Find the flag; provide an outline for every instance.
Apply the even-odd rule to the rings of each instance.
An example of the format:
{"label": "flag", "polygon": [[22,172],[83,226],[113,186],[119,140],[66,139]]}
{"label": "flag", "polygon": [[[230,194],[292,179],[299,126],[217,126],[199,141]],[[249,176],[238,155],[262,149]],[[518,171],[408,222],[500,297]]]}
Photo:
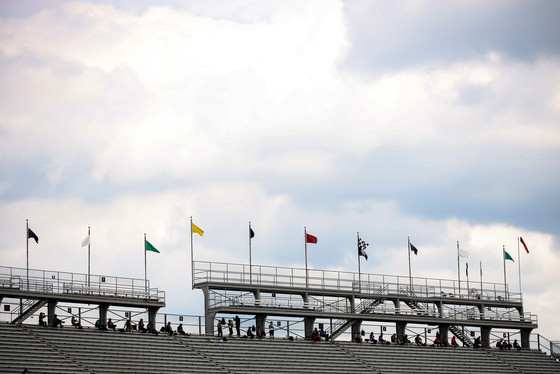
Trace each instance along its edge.
{"label": "flag", "polygon": [[251,229],[253,228],[249,228],[249,232],[250,238],[254,238],[255,235],[253,230]]}
{"label": "flag", "polygon": [[309,234],[306,234],[306,243],[318,244],[317,243],[317,237],[314,236]]}
{"label": "flag", "polygon": [[198,227],[193,223],[192,224],[192,229],[193,233],[197,233],[201,236],[203,236],[204,232],[203,230]]}
{"label": "flag", "polygon": [[524,241],[522,237],[520,237],[520,240],[524,247],[527,253],[529,253],[528,247],[527,246]]}
{"label": "flag", "polygon": [[418,249],[411,243],[410,242],[410,247],[411,251],[415,253],[416,256],[418,253]]}
{"label": "flag", "polygon": [[158,253],[160,253],[151,243],[146,240],[146,251],[150,251]]}
{"label": "flag", "polygon": [[505,260],[510,260],[514,262],[514,260],[509,254],[506,250],[505,253]]}
{"label": "flag", "polygon": [[468,258],[469,254],[468,251],[467,251],[460,249],[459,248],[458,253],[459,257],[466,258]]}
{"label": "flag", "polygon": [[82,247],[90,245],[90,235],[87,235],[85,239],[83,240],[81,245]]}
{"label": "flag", "polygon": [[36,242],[38,245],[38,240],[39,240],[37,236],[32,230],[28,228],[28,239],[31,238],[33,238]]}
{"label": "flag", "polygon": [[366,252],[365,253],[365,249],[369,244],[364,241],[360,238],[358,240],[358,254],[364,257],[365,257],[366,260],[368,260],[368,256]]}

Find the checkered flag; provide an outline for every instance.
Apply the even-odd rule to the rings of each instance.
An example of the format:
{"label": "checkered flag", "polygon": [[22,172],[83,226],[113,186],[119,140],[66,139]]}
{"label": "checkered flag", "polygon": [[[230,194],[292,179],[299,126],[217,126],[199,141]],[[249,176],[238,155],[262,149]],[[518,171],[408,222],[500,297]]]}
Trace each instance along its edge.
{"label": "checkered flag", "polygon": [[358,251],[359,255],[365,257],[366,260],[368,260],[368,256],[365,250],[366,248],[369,244],[364,241],[360,238],[358,240]]}

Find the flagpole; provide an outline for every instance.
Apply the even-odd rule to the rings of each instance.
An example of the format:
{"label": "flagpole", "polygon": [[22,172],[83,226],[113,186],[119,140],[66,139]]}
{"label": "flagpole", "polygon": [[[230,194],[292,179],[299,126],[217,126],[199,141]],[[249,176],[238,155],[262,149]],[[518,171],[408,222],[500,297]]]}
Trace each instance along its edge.
{"label": "flagpole", "polygon": [[[90,240],[88,243],[88,289],[90,286]],[[90,228],[88,225],[88,238],[90,238]]]}
{"label": "flagpole", "polygon": [[468,261],[466,264],[466,270],[467,286],[467,298],[470,294],[470,287],[469,283],[468,268]]}
{"label": "flagpole", "polygon": [[411,250],[410,243],[410,239],[408,236],[408,253],[409,271],[409,275],[410,291],[411,295],[412,293],[412,286],[411,269],[411,265],[410,254]]}
{"label": "flagpole", "polygon": [[480,260],[480,278],[481,292],[480,290],[481,299],[483,296],[483,289],[482,272],[482,264]]}
{"label": "flagpole", "polygon": [[461,290],[460,281],[460,270],[459,247],[459,241],[457,241],[457,252],[458,270],[458,280],[459,284],[458,289],[460,295]]}
{"label": "flagpole", "polygon": [[360,243],[359,232],[357,232],[358,253],[358,259],[359,277],[358,281],[359,285],[359,291],[361,294],[361,275],[360,258]]}
{"label": "flagpole", "polygon": [[503,245],[503,254],[504,272],[504,278],[505,296],[506,300],[508,299],[507,294],[507,286],[506,269],[506,264],[505,249],[505,245]]}
{"label": "flagpole", "polygon": [[27,266],[26,264],[27,274],[26,276],[27,280],[27,289],[29,292],[29,244],[28,246],[29,240],[28,242],[29,236],[28,219],[26,219],[26,250]]}
{"label": "flagpole", "polygon": [[522,293],[521,288],[521,278],[520,261],[520,240],[518,236],[518,260],[519,278],[519,291],[520,295]]}
{"label": "flagpole", "polygon": [[193,229],[192,216],[190,216],[190,234],[191,254],[191,265],[192,285],[192,289],[194,289],[194,266],[193,247]]}
{"label": "flagpole", "polygon": [[147,261],[146,238],[146,233],[144,233],[144,245],[145,263],[145,292],[147,292]]}
{"label": "flagpole", "polygon": [[252,254],[251,241],[252,243],[251,236],[251,222],[249,222],[249,251],[250,273],[250,282],[252,285]]}
{"label": "flagpole", "polygon": [[306,227],[304,227],[304,232],[305,250],[305,262],[306,280],[306,288],[308,288],[308,273],[307,256],[307,240]]}

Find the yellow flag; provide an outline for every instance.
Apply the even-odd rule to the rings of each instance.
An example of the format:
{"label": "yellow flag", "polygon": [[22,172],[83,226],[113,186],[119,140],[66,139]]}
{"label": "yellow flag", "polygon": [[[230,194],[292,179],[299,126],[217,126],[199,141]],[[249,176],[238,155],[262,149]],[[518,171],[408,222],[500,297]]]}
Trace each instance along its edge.
{"label": "yellow flag", "polygon": [[204,232],[203,230],[198,227],[193,223],[192,224],[192,229],[193,233],[197,233],[201,236],[203,236]]}

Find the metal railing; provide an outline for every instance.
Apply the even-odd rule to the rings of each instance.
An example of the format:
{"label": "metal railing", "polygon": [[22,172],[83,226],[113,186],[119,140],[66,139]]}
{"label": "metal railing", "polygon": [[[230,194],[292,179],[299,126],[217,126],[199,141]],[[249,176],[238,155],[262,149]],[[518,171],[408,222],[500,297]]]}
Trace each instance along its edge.
{"label": "metal railing", "polygon": [[108,296],[127,298],[146,299],[160,301],[165,301],[165,292],[154,288],[150,288],[149,280],[120,277],[90,274],[89,279],[87,274],[31,269],[8,267],[0,266],[0,288],[8,288],[23,291],[58,294],[76,294],[85,295]]}
{"label": "metal railing", "polygon": [[414,295],[420,297],[439,298],[443,297],[452,298],[522,302],[522,294],[509,292],[507,285],[496,283],[482,283],[481,288],[466,287],[466,282],[440,279],[374,274],[363,274],[333,270],[319,270],[309,269],[307,280],[305,269],[267,266],[194,261],[194,285],[212,282],[230,284],[237,284],[245,286],[254,285],[293,288],[306,288],[307,283],[310,290],[328,290],[372,294],[378,293],[381,289],[385,295]]}

